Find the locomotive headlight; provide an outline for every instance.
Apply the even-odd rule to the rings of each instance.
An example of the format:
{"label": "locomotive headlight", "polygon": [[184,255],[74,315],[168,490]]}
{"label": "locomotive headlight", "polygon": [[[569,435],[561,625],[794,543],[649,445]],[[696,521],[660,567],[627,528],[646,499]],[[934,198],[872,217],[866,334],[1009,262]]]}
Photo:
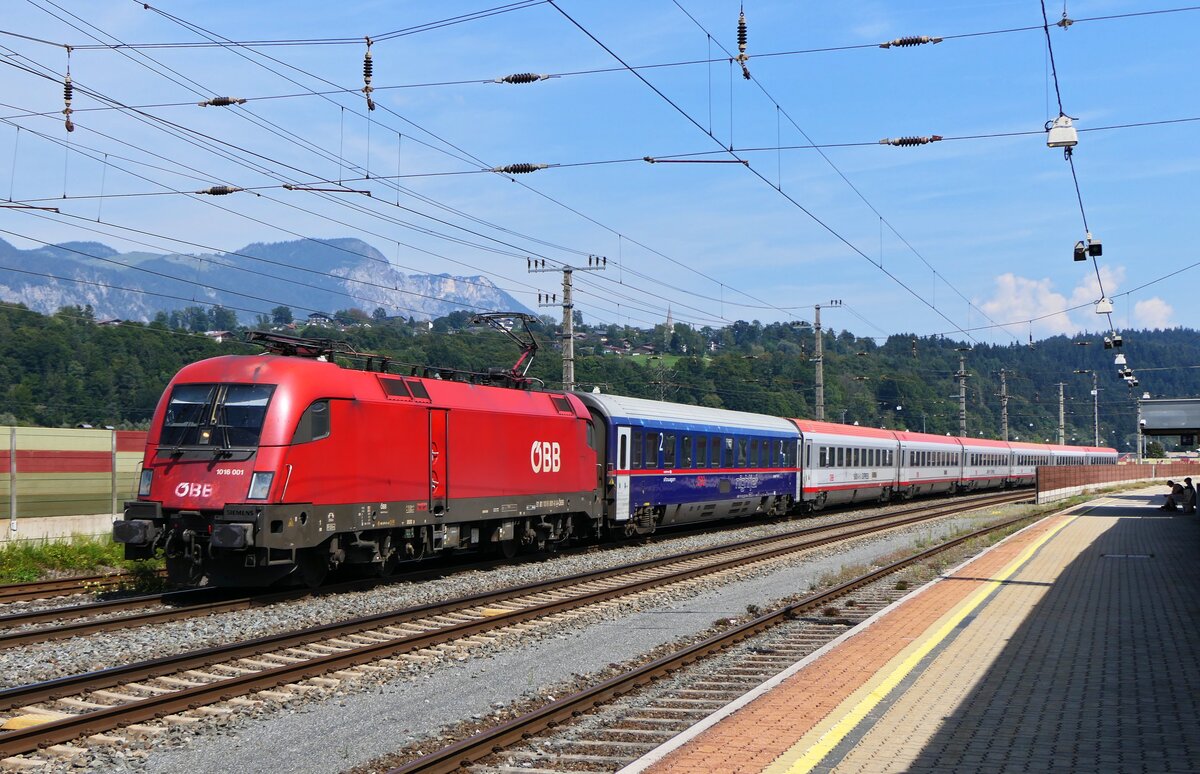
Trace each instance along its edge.
{"label": "locomotive headlight", "polygon": [[140,476],[138,490],[138,496],[149,496],[151,488],[153,473],[153,469],[142,469]]}
{"label": "locomotive headlight", "polygon": [[254,472],[252,476],[247,499],[256,500],[266,499],[273,479],[273,472]]}

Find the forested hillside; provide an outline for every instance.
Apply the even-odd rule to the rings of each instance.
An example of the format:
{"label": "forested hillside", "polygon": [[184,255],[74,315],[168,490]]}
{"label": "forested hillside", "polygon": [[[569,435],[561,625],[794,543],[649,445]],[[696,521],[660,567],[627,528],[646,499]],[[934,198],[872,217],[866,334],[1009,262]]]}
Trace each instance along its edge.
{"label": "forested hillside", "polygon": [[[941,433],[958,433],[958,355],[966,357],[968,434],[1000,437],[1000,371],[1008,376],[1010,439],[1045,441],[1056,438],[1059,382],[1064,383],[1066,439],[1083,445],[1092,441],[1092,375],[1073,372],[1090,369],[1098,373],[1101,442],[1125,450],[1135,437],[1135,399],[1148,391],[1155,397],[1200,396],[1200,334],[1193,330],[1125,331],[1125,352],[1142,383],[1133,391],[1116,375],[1112,350],[1103,349],[1101,336],[1057,337],[1028,344],[978,345],[962,354],[963,342],[898,334],[880,342],[844,331],[823,332],[827,420]],[[145,426],[167,380],[183,364],[219,354],[256,352],[259,348],[232,341],[220,343],[198,332],[208,322],[225,322],[219,311],[196,309],[164,315],[149,324],[99,325],[88,308],[68,307],[48,317],[17,306],[0,306],[0,424]],[[576,378],[581,388],[792,417],[814,416],[815,341],[810,327],[740,321],[726,328],[694,330],[683,325],[645,330],[612,326],[576,326]],[[343,310],[332,327],[287,328],[288,333],[346,340],[357,350],[389,355],[400,363],[481,371],[515,362],[518,346],[498,331],[469,325],[470,314],[458,313],[428,323]],[[557,326],[547,317],[535,329],[542,346],[529,372],[551,388],[562,385]],[[289,310],[281,309],[264,326],[290,322]]]}

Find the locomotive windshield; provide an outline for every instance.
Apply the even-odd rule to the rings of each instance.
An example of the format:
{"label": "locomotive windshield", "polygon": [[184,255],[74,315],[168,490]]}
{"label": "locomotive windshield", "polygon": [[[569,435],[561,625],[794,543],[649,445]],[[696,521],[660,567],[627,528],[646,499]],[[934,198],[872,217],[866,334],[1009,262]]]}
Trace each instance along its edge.
{"label": "locomotive windshield", "polygon": [[204,446],[215,447],[219,449],[242,448],[253,448],[257,446],[274,385],[216,384],[181,384],[174,387],[168,404],[160,437],[160,445],[174,448]]}

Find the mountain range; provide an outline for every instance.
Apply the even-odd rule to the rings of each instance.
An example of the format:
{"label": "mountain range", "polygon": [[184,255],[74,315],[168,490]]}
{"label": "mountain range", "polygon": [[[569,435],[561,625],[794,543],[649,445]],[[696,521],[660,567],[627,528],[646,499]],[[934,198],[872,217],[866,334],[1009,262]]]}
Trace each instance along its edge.
{"label": "mountain range", "polygon": [[236,312],[245,325],[278,306],[291,306],[296,316],[354,308],[370,313],[382,307],[388,315],[432,319],[457,311],[485,310],[530,311],[484,276],[404,274],[373,246],[352,237],[321,240],[307,239],[275,243],[256,243],[226,253],[166,254],[143,252],[121,253],[99,242],[70,242],[23,251],[0,239],[0,300],[23,303],[30,308],[47,314],[69,305],[91,305],[96,317],[148,321],[157,313],[192,306],[218,304]]}

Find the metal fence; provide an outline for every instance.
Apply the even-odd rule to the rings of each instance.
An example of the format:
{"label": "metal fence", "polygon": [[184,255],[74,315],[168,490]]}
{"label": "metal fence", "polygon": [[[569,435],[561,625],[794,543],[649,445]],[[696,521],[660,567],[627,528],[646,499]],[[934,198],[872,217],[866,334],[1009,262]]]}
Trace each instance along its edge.
{"label": "metal fence", "polygon": [[33,522],[58,517],[119,514],[123,501],[135,495],[146,436],[143,431],[20,427],[2,426],[0,436],[5,442],[0,448],[0,519],[8,523],[10,538],[22,531],[22,521],[32,528]]}

